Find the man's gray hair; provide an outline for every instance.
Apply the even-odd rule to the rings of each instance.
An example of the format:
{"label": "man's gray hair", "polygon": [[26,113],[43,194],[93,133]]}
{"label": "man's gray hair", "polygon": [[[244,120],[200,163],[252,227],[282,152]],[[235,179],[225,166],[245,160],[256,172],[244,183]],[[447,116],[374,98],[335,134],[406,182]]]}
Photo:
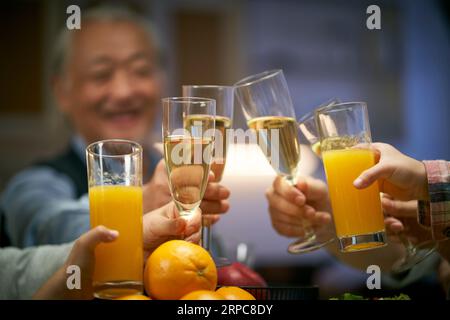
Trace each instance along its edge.
{"label": "man's gray hair", "polygon": [[[83,28],[83,24],[94,21],[111,22],[130,22],[143,29],[147,34],[155,54],[156,62],[161,65],[162,54],[157,35],[155,33],[153,25],[146,19],[142,16],[124,7],[103,6],[86,10],[81,12],[81,28]],[[53,49],[52,60],[52,75],[55,76],[61,75],[64,73],[71,47],[74,33],[79,30],[70,30],[64,25],[57,38]]]}

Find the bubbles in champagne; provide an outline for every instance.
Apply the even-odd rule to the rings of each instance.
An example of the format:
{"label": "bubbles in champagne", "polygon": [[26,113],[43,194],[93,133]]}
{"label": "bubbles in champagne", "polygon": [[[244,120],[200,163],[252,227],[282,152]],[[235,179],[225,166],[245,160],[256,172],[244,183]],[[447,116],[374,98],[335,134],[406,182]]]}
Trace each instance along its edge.
{"label": "bubbles in champagne", "polygon": [[[219,116],[215,116],[214,120],[215,124],[214,144],[213,159],[211,165],[211,169],[213,172],[215,177],[215,181],[221,181],[223,173],[225,167],[227,150],[228,144],[226,131],[231,127],[231,119],[227,117]],[[185,118],[184,126],[188,130],[193,127],[195,123],[204,122],[207,116],[203,115],[190,115]]]}
{"label": "bubbles in champagne", "polygon": [[[212,152],[212,138],[196,138],[181,136],[169,136],[164,138],[164,151],[166,166],[168,172],[170,189],[174,200],[181,214],[190,212],[198,207],[203,197],[206,188],[210,166],[210,161],[206,161],[211,158]],[[200,150],[203,156],[200,162],[195,157],[195,149]],[[180,156],[184,161],[178,161]],[[180,149],[183,154],[179,154]]]}
{"label": "bubbles in champagne", "polygon": [[263,152],[269,160],[272,166],[277,173],[284,176],[295,177],[297,173],[297,169],[300,159],[300,147],[298,135],[298,127],[295,119],[290,117],[276,116],[268,116],[255,118],[248,121],[248,126],[256,131],[258,135],[258,143]]}

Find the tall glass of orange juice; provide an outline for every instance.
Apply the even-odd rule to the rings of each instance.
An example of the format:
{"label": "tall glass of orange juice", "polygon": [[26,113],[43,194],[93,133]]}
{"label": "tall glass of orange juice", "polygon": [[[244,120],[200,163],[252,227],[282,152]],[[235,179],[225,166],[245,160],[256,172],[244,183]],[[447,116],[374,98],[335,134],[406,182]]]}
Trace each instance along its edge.
{"label": "tall glass of orange juice", "polygon": [[119,236],[114,242],[101,244],[95,249],[96,260],[93,280],[94,296],[98,298],[110,299],[120,296],[132,294],[139,294],[143,292],[143,227],[142,223],[143,209],[142,180],[142,146],[132,141],[114,139],[96,142],[88,146],[86,151],[88,172],[91,228],[101,225],[119,231]]}
{"label": "tall glass of orange juice", "polygon": [[316,110],[315,116],[317,127],[319,131],[321,151],[328,184],[335,226],[341,250],[345,252],[366,250],[384,246],[386,237],[378,184],[374,184],[368,188],[360,191],[353,186],[353,181],[365,170],[375,165],[375,154],[370,148],[371,136],[366,103],[352,102],[338,104]]}

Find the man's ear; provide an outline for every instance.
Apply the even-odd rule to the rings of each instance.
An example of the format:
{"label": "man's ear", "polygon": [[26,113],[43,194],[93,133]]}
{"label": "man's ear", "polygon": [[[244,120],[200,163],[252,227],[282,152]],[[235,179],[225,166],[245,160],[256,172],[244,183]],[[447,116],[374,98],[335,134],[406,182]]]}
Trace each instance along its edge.
{"label": "man's ear", "polygon": [[61,112],[65,114],[69,113],[70,109],[70,105],[69,104],[70,100],[68,86],[67,81],[63,76],[57,75],[59,76],[54,76],[51,81],[51,85],[54,97],[55,97],[56,103]]}

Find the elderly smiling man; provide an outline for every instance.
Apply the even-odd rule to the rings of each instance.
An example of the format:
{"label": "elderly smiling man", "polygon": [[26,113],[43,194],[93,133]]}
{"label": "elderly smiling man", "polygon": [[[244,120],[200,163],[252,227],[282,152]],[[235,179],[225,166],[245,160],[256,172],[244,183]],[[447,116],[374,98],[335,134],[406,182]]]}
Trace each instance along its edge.
{"label": "elderly smiling man", "polygon": [[[6,234],[13,246],[24,247],[45,244],[54,244],[72,241],[90,228],[85,157],[85,148],[87,144],[103,139],[118,138],[137,141],[144,146],[144,212],[149,212],[166,204],[171,200],[164,164],[158,152],[152,150],[147,140],[152,126],[161,124],[154,123],[159,110],[163,74],[159,61],[159,52],[157,42],[147,22],[142,18],[130,12],[115,8],[98,8],[82,12],[81,30],[73,31],[63,29],[56,43],[52,87],[58,106],[73,126],[74,134],[67,152],[52,159],[36,164],[19,173],[12,179],[2,195],[1,206],[5,220]],[[144,237],[166,239],[198,233],[200,226],[199,219],[188,223],[177,214],[144,214],[144,229],[152,228]],[[216,183],[209,183],[201,208],[203,212],[223,213],[227,211],[229,191]]]}

